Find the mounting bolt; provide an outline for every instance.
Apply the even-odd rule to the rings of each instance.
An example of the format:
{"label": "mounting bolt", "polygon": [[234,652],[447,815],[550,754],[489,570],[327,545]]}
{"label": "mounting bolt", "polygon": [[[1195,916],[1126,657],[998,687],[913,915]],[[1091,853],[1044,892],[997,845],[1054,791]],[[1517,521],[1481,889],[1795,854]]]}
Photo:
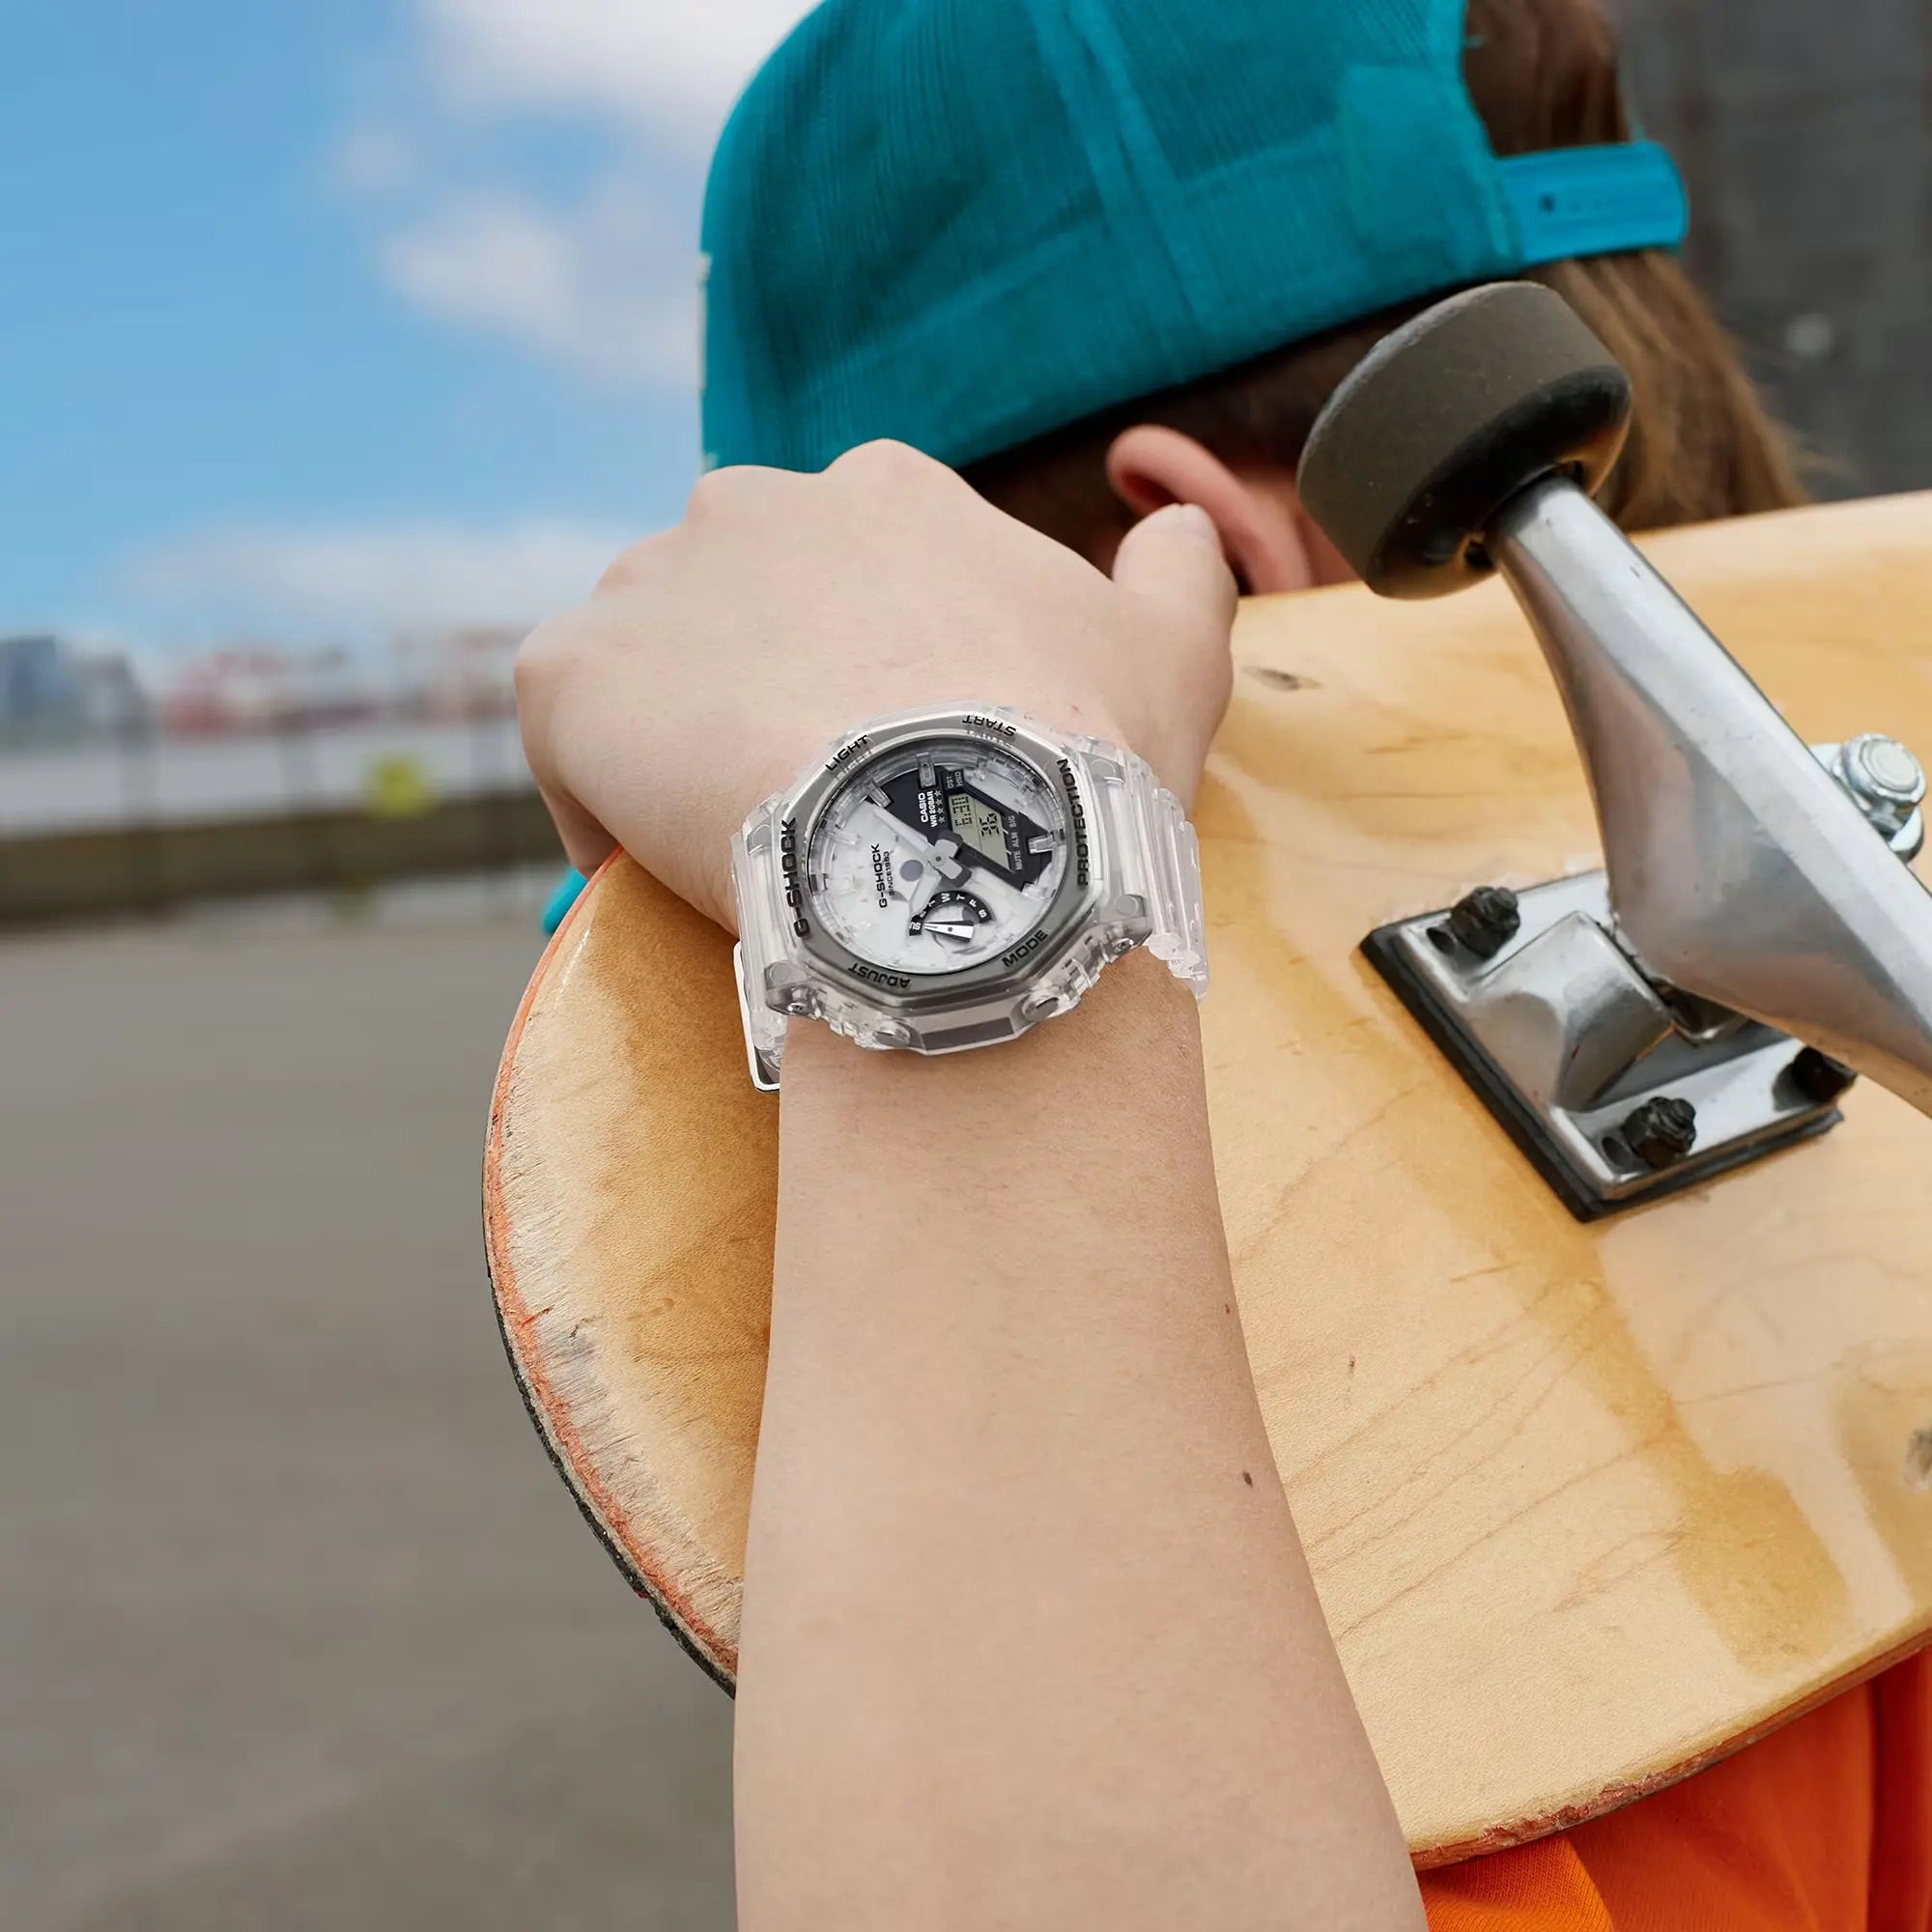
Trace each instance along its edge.
{"label": "mounting bolt", "polygon": [[1694,1106],[1679,1098],[1666,1096],[1648,1101],[1632,1113],[1621,1125],[1620,1135],[1635,1155],[1654,1171],[1662,1171],[1682,1162],[1693,1150],[1697,1137],[1697,1118]]}
{"label": "mounting bolt", "polygon": [[1926,840],[1922,809],[1928,790],[1926,774],[1912,751],[1895,739],[1881,733],[1865,733],[1836,747],[1819,747],[1818,754],[1872,826],[1908,864],[1918,857]]}
{"label": "mounting bolt", "polygon": [[1912,752],[1897,740],[1883,734],[1865,733],[1846,743],[1841,753],[1841,764],[1847,785],[1861,801],[1902,818],[1924,802],[1927,792],[1926,775]]}
{"label": "mounting bolt", "polygon": [[1808,1045],[1797,1055],[1786,1073],[1791,1084],[1804,1098],[1819,1106],[1831,1105],[1856,1083],[1858,1075],[1851,1067]]}
{"label": "mounting bolt", "polygon": [[1480,887],[1468,894],[1449,914],[1447,923],[1451,934],[1464,949],[1481,960],[1491,960],[1520,931],[1521,920],[1518,896],[1507,888]]}

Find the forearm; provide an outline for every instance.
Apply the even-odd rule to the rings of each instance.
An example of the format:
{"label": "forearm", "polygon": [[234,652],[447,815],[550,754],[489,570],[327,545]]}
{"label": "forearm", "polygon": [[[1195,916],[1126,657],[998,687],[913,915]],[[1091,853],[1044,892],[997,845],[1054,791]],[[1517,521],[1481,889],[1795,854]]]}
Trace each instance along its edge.
{"label": "forearm", "polygon": [[777,1275],[769,1373],[748,1562],[738,1748],[741,1910],[747,1930],[949,1926],[1419,1926],[1421,1914],[1386,1796],[1356,1719],[1273,1470],[1239,1336],[1214,1184],[1194,1003],[1144,954],[1112,971],[1081,1009],[1010,1048],[932,1062],[860,1053],[819,1027],[795,1027],[787,1049]]}

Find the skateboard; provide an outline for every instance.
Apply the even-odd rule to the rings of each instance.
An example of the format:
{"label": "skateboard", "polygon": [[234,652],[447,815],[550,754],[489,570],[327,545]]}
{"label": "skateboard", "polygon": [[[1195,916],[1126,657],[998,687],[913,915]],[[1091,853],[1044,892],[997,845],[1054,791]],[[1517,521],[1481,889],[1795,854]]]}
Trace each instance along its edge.
{"label": "skateboard", "polygon": [[[1932,1639],[1932,1122],[1875,1080],[1811,1082],[1794,1040],[1739,1020],[1719,1068],[1672,1072],[1701,1095],[1750,1087],[1741,1068],[1777,1062],[1758,1121],[1702,1162],[1604,1136],[1621,1159],[1595,1194],[1482,1079],[1508,1057],[1463,1042],[1390,962],[1393,948],[1439,953],[1472,983],[1599,890],[1603,829],[1558,688],[1502,582],[1438,602],[1387,602],[1360,585],[1246,603],[1237,621],[1236,692],[1198,802],[1214,982],[1203,1015],[1219,1184],[1248,1348],[1273,1451],[1341,1657],[1418,1865],[1439,1865],[1579,1823],[1699,1770]],[[596,877],[545,952],[507,1039],[488,1131],[484,1203],[491,1279],[512,1365],[554,1462],[607,1549],[702,1667],[730,1685],[770,1313],[779,1103],[749,1081],[728,939],[621,855]],[[1807,738],[1841,747],[1875,729],[1932,747],[1932,495],[1804,510],[1657,536],[1640,549]],[[1499,894],[1524,929],[1481,957],[1493,933]],[[1598,1121],[1582,1101],[1548,1118]]]}

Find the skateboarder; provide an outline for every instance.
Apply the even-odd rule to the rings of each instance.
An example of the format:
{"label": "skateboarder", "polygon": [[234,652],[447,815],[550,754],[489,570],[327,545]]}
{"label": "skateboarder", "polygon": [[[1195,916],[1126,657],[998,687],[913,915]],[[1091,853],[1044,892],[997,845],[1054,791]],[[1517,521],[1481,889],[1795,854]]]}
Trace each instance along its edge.
{"label": "skateboarder", "polygon": [[[708,208],[707,452],[720,468],[682,531],[632,554],[588,611],[540,633],[521,680],[532,760],[581,867],[616,842],[726,923],[725,835],[815,744],[893,705],[996,695],[1141,750],[1184,800],[1226,697],[1229,578],[1259,593],[1332,581],[1343,568],[1299,507],[1294,463],[1321,403],[1392,325],[1446,288],[1530,272],[1566,294],[1638,381],[1638,432],[1605,500],[1634,526],[1746,513],[1800,499],[1790,453],[1671,254],[1687,215],[1668,157],[1629,135],[1610,34],[1585,0],[1237,1],[1183,12],[1150,0],[829,0],[755,82],[721,145]],[[1200,1104],[1199,1037],[1171,988],[1131,959],[1077,1021],[1003,1051],[882,1066],[803,1028],[787,1064],[776,1316],[746,1595],[739,1768],[745,1924],[1409,1925],[1421,1911],[1271,1478],[1235,1337]],[[1572,1833],[1424,1879],[1435,1928],[1932,1924],[1932,1690],[1917,1666],[1845,1697],[1672,1792]],[[955,482],[878,438],[918,445],[1015,517],[1113,573],[1114,586],[977,505]],[[838,1613],[857,1594],[872,1606],[862,1644]]]}

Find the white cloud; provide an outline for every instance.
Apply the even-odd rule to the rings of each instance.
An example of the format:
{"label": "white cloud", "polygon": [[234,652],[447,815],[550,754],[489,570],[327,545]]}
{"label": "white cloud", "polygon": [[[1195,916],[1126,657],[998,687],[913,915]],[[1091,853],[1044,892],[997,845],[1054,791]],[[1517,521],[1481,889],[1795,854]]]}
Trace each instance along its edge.
{"label": "white cloud", "polygon": [[143,632],[201,638],[256,634],[293,642],[380,643],[403,632],[480,625],[526,626],[587,596],[608,565],[635,533],[554,520],[526,520],[497,528],[431,523],[311,529],[242,529],[209,534],[140,553],[121,572],[125,591],[144,611]]}
{"label": "white cloud", "polygon": [[398,128],[372,123],[354,128],[338,142],[328,158],[327,179],[337,188],[352,195],[370,196],[393,194],[409,186],[415,175],[418,157],[407,136]]}
{"label": "white cloud", "polygon": [[810,0],[421,0],[441,77],[461,99],[483,106],[600,113],[641,128],[678,151],[702,156],[734,99],[755,69],[812,5]]}
{"label": "white cloud", "polygon": [[693,390],[697,379],[698,295],[696,246],[679,235],[657,198],[612,181],[581,209],[558,212],[509,192],[458,196],[386,241],[380,252],[388,278],[407,298],[433,313],[496,328],[606,379]]}
{"label": "white cloud", "polygon": [[[810,9],[813,0],[412,0],[416,29],[401,95],[337,145],[328,173],[337,187],[381,204],[382,230],[372,251],[378,271],[410,304],[436,317],[489,329],[601,381],[691,396],[698,373],[697,230],[705,159],[731,102],[762,60]],[[530,120],[595,130],[604,145],[585,186],[541,185],[501,133]]]}

